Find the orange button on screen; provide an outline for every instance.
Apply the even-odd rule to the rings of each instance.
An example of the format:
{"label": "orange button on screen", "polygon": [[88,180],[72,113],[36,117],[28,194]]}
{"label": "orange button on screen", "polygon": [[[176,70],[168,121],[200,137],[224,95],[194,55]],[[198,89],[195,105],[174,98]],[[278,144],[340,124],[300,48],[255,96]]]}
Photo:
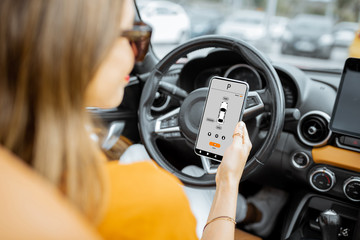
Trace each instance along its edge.
{"label": "orange button on screen", "polygon": [[212,142],[209,142],[209,145],[217,148],[220,148],[220,144]]}

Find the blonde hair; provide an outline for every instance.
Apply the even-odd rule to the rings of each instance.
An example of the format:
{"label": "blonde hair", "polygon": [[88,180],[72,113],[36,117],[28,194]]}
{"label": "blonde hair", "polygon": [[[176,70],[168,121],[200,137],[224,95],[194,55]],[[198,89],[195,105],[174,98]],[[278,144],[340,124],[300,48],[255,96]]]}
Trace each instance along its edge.
{"label": "blonde hair", "polygon": [[123,0],[40,0],[32,1],[0,0],[0,143],[17,155],[53,184],[61,189],[72,202],[95,223],[99,218],[106,194],[106,178],[104,172],[104,165],[98,145],[90,139],[92,124],[91,119],[85,109],[84,96],[86,87],[93,77],[101,63],[117,38],[123,5]]}

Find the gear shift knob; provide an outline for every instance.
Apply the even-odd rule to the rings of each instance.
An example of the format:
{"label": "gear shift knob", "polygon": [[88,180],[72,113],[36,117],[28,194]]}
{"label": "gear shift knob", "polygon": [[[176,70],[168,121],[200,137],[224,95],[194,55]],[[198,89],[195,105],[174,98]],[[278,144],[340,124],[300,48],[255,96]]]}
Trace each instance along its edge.
{"label": "gear shift knob", "polygon": [[339,215],[333,210],[330,209],[323,212],[322,212],[318,218],[319,219],[319,223],[322,235],[322,240],[337,240],[338,238],[338,234],[340,229],[341,219]]}

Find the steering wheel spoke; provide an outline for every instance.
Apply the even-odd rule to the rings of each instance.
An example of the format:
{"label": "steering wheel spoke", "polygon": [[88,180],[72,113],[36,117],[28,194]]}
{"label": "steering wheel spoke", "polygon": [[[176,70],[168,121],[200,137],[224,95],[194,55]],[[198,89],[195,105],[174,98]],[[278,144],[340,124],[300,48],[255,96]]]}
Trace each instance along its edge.
{"label": "steering wheel spoke", "polygon": [[200,156],[203,168],[205,172],[205,173],[210,174],[216,174],[217,172],[217,168],[218,170],[219,163],[217,164],[212,160],[209,158],[204,157],[206,156]]}
{"label": "steering wheel spoke", "polygon": [[260,94],[264,94],[262,92],[258,91],[250,91],[248,94],[245,108],[243,118],[243,120],[247,120],[255,117],[259,115],[264,112],[265,112],[265,105],[263,99]]}
{"label": "steering wheel spoke", "polygon": [[160,117],[154,120],[155,122],[155,126],[154,133],[158,136],[163,138],[168,139],[182,138],[179,125],[179,116],[180,108],[177,108]]}

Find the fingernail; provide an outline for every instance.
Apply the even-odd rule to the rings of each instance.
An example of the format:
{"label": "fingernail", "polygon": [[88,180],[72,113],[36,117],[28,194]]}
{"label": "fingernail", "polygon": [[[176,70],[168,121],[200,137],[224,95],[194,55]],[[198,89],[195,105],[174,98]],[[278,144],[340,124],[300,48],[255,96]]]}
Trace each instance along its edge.
{"label": "fingernail", "polygon": [[126,78],[124,78],[126,82],[129,82],[130,78],[130,76],[128,75],[126,76],[124,77]]}

